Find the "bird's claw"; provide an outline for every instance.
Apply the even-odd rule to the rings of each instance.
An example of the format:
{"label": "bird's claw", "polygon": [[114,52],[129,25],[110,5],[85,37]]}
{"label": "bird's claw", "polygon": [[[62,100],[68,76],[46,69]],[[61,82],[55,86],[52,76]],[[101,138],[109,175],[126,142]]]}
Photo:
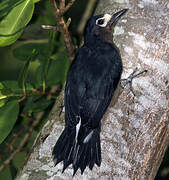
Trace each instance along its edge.
{"label": "bird's claw", "polygon": [[135,74],[138,70],[138,68],[136,67],[133,72],[129,75],[129,77],[125,79],[121,79],[121,85],[124,90],[124,88],[128,83],[130,86],[130,90],[132,93],[134,97],[135,95],[132,85],[133,79],[141,75],[142,74],[147,72],[147,70],[144,70],[136,74]]}

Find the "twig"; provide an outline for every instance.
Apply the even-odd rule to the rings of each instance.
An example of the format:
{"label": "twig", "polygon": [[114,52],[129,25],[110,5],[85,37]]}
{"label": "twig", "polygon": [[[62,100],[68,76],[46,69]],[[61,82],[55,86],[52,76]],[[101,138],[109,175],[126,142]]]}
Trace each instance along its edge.
{"label": "twig", "polygon": [[40,95],[51,96],[55,96],[58,94],[55,92],[50,92],[52,91],[48,92],[44,92],[36,89],[33,89],[31,90],[37,94],[31,93],[24,95],[26,94],[21,95],[23,94],[12,94],[8,97],[20,97],[22,98],[18,99],[18,103],[19,102],[23,101],[26,97],[39,96]]}
{"label": "twig", "polygon": [[53,30],[60,31],[63,36],[64,40],[68,53],[68,54],[70,61],[74,61],[73,60],[75,56],[74,52],[75,48],[72,42],[72,40],[69,33],[68,28],[71,22],[71,18],[70,17],[66,23],[65,22],[63,18],[63,14],[67,11],[68,11],[71,6],[72,6],[75,1],[76,0],[71,0],[66,6],[65,4],[65,0],[60,0],[59,9],[58,7],[55,1],[56,0],[50,0],[50,3],[54,10],[54,15],[55,15],[58,26],[56,27],[52,26],[48,26],[42,25],[43,30],[44,29],[48,29]]}
{"label": "twig", "polygon": [[42,28],[46,30],[52,30],[59,31],[59,29],[55,26],[45,25],[41,25]]}
{"label": "twig", "polygon": [[[15,143],[17,139],[24,131],[25,127],[22,127],[22,129],[20,129],[20,131],[16,133],[10,143],[6,146],[7,148],[6,149],[5,151],[7,152],[11,151],[10,152],[14,149],[12,147],[14,143]],[[9,149],[11,150],[6,150]]]}
{"label": "twig", "polygon": [[26,97],[26,94],[25,94],[17,101],[19,102],[23,101]]}
{"label": "twig", "polygon": [[73,4],[74,4],[75,0],[71,0],[67,5],[64,10],[64,13],[68,11]]}
{"label": "twig", "polygon": [[15,142],[20,135],[24,133],[25,130],[29,123],[30,124],[32,122],[32,118],[31,120],[27,121],[26,122],[19,131],[14,134],[13,136],[14,136],[7,146],[4,152],[8,152],[9,154],[9,150],[7,149],[12,149],[10,150],[14,149],[12,147]]}
{"label": "twig", "polygon": [[68,18],[68,19],[66,23],[67,28],[68,28],[71,22],[71,18]]}
{"label": "twig", "polygon": [[60,0],[60,10],[63,10],[65,6],[65,0]]}

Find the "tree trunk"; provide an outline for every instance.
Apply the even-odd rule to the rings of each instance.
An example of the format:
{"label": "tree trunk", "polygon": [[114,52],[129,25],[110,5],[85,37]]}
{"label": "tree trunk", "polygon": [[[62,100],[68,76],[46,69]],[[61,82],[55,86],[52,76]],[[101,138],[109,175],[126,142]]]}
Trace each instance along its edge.
{"label": "tree trunk", "polygon": [[[169,142],[169,110],[168,106],[169,92],[169,32],[169,4],[168,0],[159,1],[155,0],[101,0],[95,14],[107,13],[112,14],[118,10],[125,8],[130,8],[127,13],[116,25],[114,37],[115,43],[120,50],[123,61],[124,70],[122,77],[125,78],[137,67],[141,70],[148,69],[147,73],[133,80],[133,89],[137,96],[133,96],[128,87],[122,92],[115,106],[109,108],[104,117],[104,123],[102,127],[101,137],[102,159],[101,167],[94,167],[92,171],[87,168],[82,177],[79,170],[74,178],[77,179],[94,179],[133,180],[153,180],[157,172]],[[34,180],[38,179],[43,180],[72,179],[72,169],[70,166],[62,175],[61,171],[62,167],[61,163],[54,167],[52,156],[52,149],[63,129],[64,115],[60,107],[63,103],[63,91],[59,97],[52,111],[46,124],[42,130],[33,147],[33,151],[23,169],[19,174],[17,178],[19,180],[23,178]]]}

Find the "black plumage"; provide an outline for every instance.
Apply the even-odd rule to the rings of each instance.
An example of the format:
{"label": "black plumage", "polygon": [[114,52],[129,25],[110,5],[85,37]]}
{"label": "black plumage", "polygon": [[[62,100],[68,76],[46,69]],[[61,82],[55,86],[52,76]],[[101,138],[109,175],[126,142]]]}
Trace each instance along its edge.
{"label": "black plumage", "polygon": [[84,33],[84,44],[78,51],[68,73],[65,89],[65,128],[58,140],[54,148],[53,153],[56,164],[63,161],[63,172],[71,163],[74,170],[74,175],[80,167],[82,174],[87,166],[92,170],[95,163],[100,167],[101,161],[100,132],[101,130],[101,120],[114,95],[120,80],[122,71],[122,63],[120,55],[116,47],[112,42],[112,27],[116,22],[128,9],[124,9],[111,16],[108,14],[95,16],[89,19],[86,25]]}

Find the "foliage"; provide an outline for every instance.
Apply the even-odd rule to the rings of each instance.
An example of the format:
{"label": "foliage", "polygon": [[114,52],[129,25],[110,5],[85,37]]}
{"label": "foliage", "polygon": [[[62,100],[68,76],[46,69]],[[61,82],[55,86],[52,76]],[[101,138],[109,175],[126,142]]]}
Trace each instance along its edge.
{"label": "foliage", "polygon": [[[64,84],[69,64],[63,40],[59,33],[52,31],[46,31],[39,28],[40,24],[55,24],[55,19],[50,16],[42,19],[40,15],[36,15],[35,7],[35,3],[39,2],[39,0],[20,0],[14,1],[4,0],[0,2],[0,46],[8,46],[8,47],[0,49],[1,58],[0,77],[0,172],[5,160],[11,156],[24,140],[24,136],[29,135],[30,139],[23,147],[21,152],[12,157],[12,161],[0,174],[0,179],[14,179],[18,170],[23,164],[31,148],[33,142],[36,137],[40,127],[41,127],[49,113],[60,91],[60,89]],[[52,12],[48,2],[44,2],[37,7],[43,6],[45,10],[43,13],[51,14]],[[34,123],[42,111],[43,115],[40,122],[36,128],[34,127]],[[4,64],[7,64],[8,71],[3,74]],[[53,88],[57,90],[54,93],[52,90]]]}
{"label": "foliage", "polygon": [[14,4],[11,3],[7,0],[0,2],[0,6],[2,6],[2,4],[6,4],[6,9],[8,9],[9,10],[7,14],[3,14],[5,11],[3,8],[1,11],[2,13],[1,17],[4,16],[0,23],[0,46],[4,46],[9,45],[16,41],[23,31],[24,27],[27,25],[31,18],[33,14],[34,7],[34,3],[33,0],[20,0]]}
{"label": "foliage", "polygon": [[8,102],[0,108],[0,115],[1,113],[0,120],[0,143],[2,143],[4,139],[5,139],[12,129],[17,119],[17,118],[19,111],[19,106],[16,100],[12,100]]}

